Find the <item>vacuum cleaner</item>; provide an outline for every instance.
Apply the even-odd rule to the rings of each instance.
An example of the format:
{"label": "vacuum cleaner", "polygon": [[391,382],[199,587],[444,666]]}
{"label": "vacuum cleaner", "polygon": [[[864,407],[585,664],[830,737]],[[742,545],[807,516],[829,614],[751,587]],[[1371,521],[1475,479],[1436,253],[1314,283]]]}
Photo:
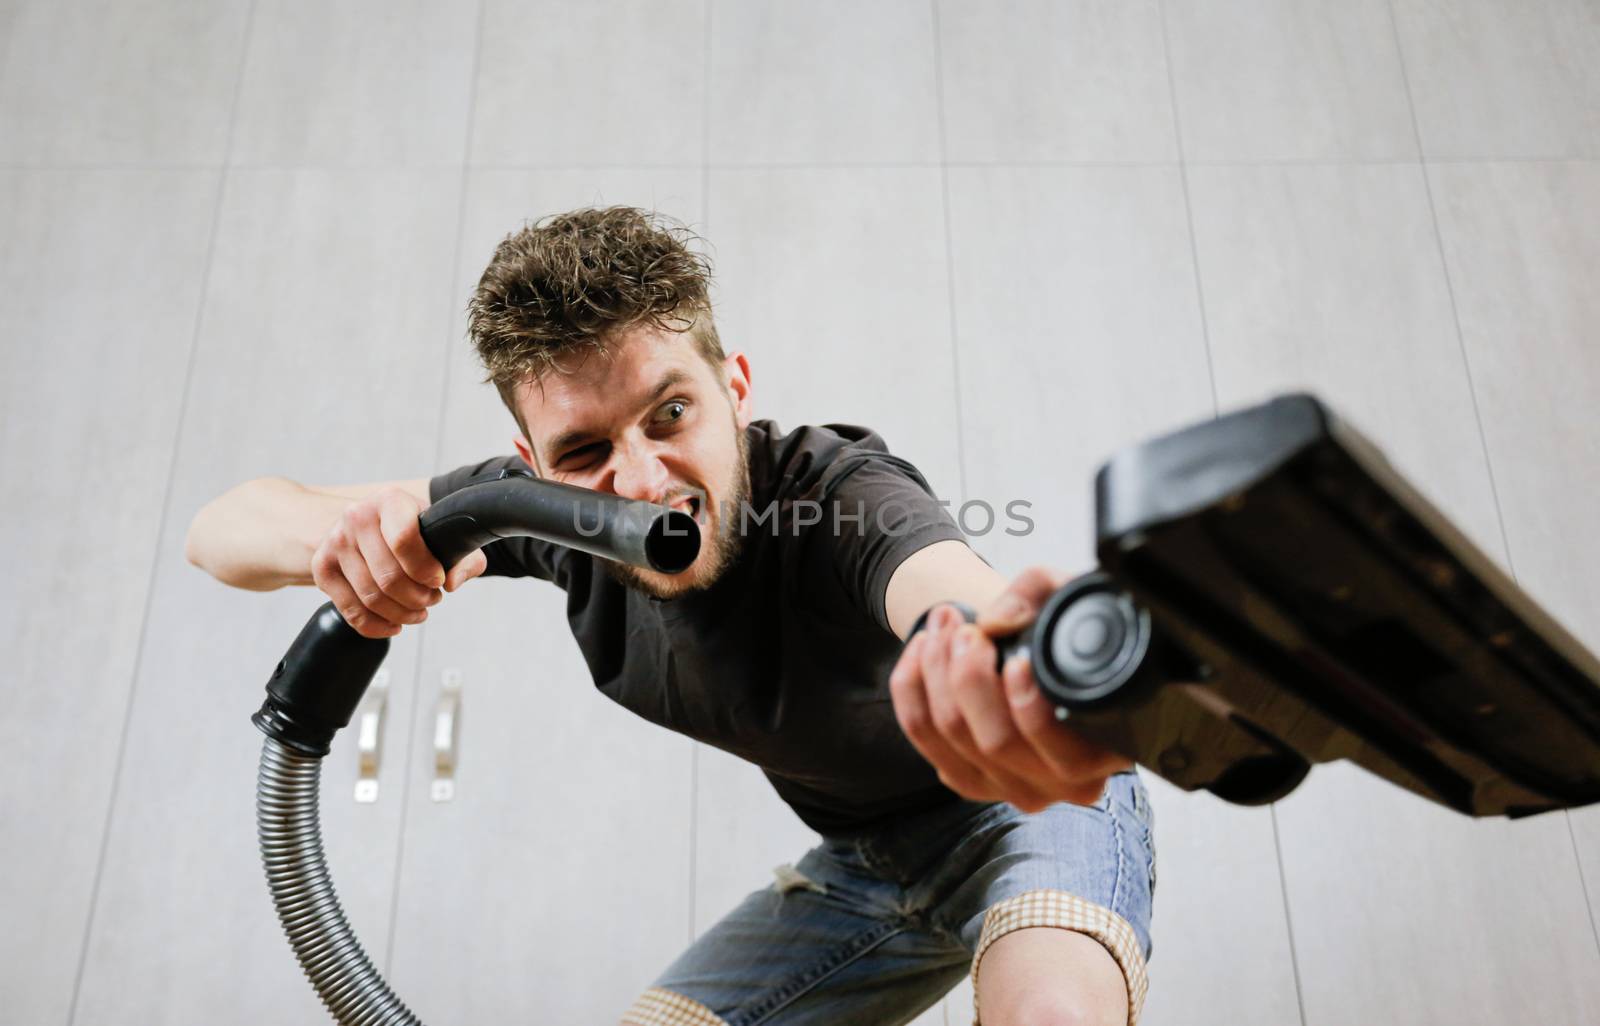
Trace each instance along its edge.
{"label": "vacuum cleaner", "polygon": [[[349,926],[330,879],[322,846],[318,803],[321,760],[330,752],[333,736],[348,723],[387,653],[390,639],[363,637],[347,624],[331,602],[319,607],[269,677],[266,700],[251,720],[266,736],[259,763],[256,806],[259,844],[275,909],[301,966],[336,1022],[346,1025],[421,1024],[384,982]],[[698,524],[690,515],[661,506],[534,478],[525,471],[506,470],[484,475],[426,509],[420,517],[421,534],[431,553],[446,569],[482,546],[505,538],[527,536],[557,542],[599,557],[672,574],[692,566],[701,544]]]}
{"label": "vacuum cleaner", "polygon": [[[1542,609],[1397,472],[1374,445],[1312,395],[1292,394],[1124,449],[1102,466],[1095,479],[1098,570],[1069,581],[1047,601],[1031,627],[996,644],[1000,661],[1021,649],[1061,722],[1187,791],[1204,790],[1239,806],[1268,804],[1293,792],[1315,763],[1347,759],[1390,782],[1465,815],[1519,817],[1600,802],[1600,661]],[[318,609],[274,671],[254,723],[265,735],[257,791],[258,835],[273,901],[298,960],[328,1009],[340,1024],[419,1024],[387,986],[348,927],[324,863],[317,809],[320,765],[383,660],[389,641],[359,636],[329,603]],[[502,470],[447,496],[421,514],[422,538],[444,567],[497,539],[529,535],[634,566],[675,574],[692,565],[701,543],[696,521],[678,511]]]}

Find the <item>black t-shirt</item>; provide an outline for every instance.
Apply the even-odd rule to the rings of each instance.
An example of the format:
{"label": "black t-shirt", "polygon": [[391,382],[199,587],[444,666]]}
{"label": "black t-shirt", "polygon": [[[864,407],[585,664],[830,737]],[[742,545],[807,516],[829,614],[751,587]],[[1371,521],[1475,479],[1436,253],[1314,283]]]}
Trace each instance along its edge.
{"label": "black t-shirt", "polygon": [[[751,496],[742,554],[710,589],[669,600],[657,600],[613,581],[594,556],[537,539],[511,538],[485,546],[488,575],[538,577],[566,590],[568,623],[600,691],[642,717],[754,762],[806,824],[821,833],[848,832],[892,815],[922,810],[956,798],[904,737],[895,717],[886,682],[902,647],[888,624],[884,598],[890,575],[906,557],[926,545],[963,536],[913,465],[889,454],[883,440],[869,429],[847,425],[804,426],[783,435],[775,422],[763,419],[748,426]],[[435,502],[482,473],[528,466],[515,454],[465,466],[430,480],[430,497]]]}

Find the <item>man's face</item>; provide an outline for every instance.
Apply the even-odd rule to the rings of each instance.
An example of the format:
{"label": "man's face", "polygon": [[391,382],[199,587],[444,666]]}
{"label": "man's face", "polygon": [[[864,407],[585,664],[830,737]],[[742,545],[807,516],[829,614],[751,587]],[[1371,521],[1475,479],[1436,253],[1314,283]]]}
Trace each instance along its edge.
{"label": "man's face", "polygon": [[737,557],[741,541],[737,520],[750,491],[745,427],[751,422],[749,364],[742,352],[729,356],[718,373],[703,359],[690,336],[641,324],[608,341],[609,357],[586,351],[564,359],[538,383],[526,382],[517,391],[518,408],[530,437],[515,439],[518,452],[541,478],[693,512],[701,528],[702,546],[694,564],[676,575],[606,562],[608,572],[622,583],[663,600],[710,587]]}

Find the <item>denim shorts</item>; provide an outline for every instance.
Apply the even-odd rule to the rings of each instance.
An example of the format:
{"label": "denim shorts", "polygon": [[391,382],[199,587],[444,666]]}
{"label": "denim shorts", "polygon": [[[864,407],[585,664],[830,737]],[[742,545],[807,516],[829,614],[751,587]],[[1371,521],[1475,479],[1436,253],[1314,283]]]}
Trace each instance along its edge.
{"label": "denim shorts", "polygon": [[1006,803],[957,801],[850,835],[826,836],[794,865],[778,867],[774,883],[752,893],[697,940],[664,971],[622,1019],[626,1026],[894,1026],[909,1022],[971,973],[976,987],[978,963],[990,943],[1017,928],[1047,926],[1075,930],[1101,941],[1121,969],[1128,985],[1130,1026],[1136,1024],[1146,991],[1155,867],[1152,812],[1145,786],[1136,770],[1112,775],[1098,804],[1059,803],[1029,815]]}

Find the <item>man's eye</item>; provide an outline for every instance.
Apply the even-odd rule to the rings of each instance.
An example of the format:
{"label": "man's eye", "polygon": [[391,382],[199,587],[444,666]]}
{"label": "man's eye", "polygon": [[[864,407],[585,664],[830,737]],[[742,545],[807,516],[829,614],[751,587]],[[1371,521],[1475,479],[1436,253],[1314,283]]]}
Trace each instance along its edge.
{"label": "man's eye", "polygon": [[559,469],[570,471],[582,469],[593,462],[593,457],[597,455],[604,446],[598,443],[573,450],[559,460],[557,465]]}
{"label": "man's eye", "polygon": [[670,423],[682,419],[687,413],[688,406],[687,402],[680,400],[674,400],[665,404],[658,410],[657,417],[658,422]]}

